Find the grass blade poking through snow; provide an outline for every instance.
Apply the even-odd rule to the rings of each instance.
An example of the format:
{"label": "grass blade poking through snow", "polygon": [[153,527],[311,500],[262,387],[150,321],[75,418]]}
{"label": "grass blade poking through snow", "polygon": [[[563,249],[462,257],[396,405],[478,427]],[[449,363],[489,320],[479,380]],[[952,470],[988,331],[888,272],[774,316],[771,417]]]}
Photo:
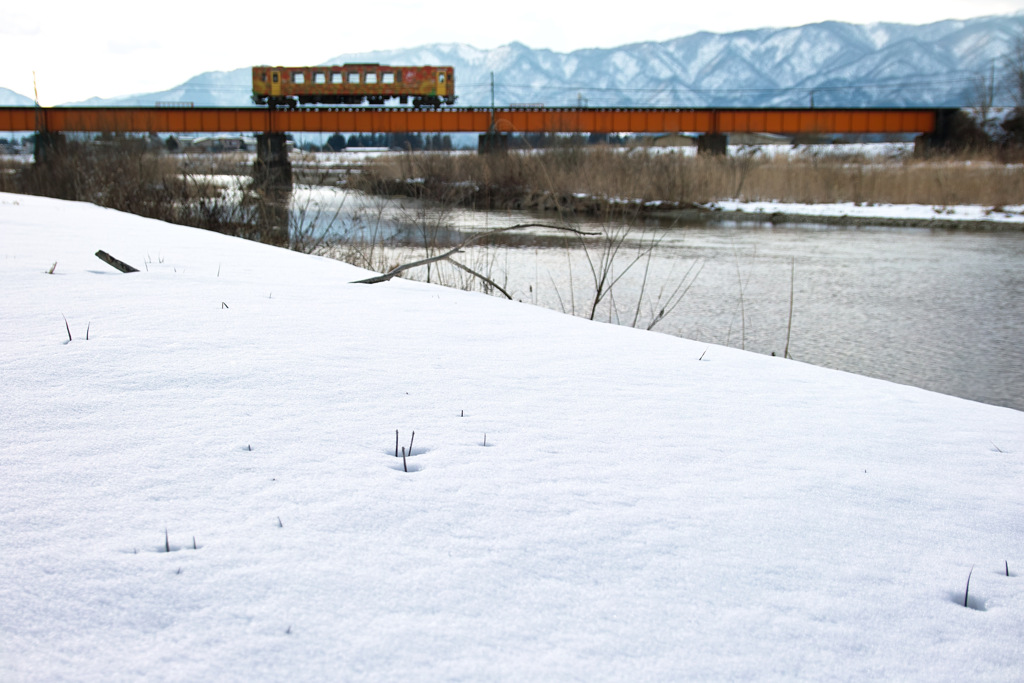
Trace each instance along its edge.
{"label": "grass blade poking through snow", "polygon": [[71,342],[72,340],[72,336],[71,334],[69,325],[65,315],[62,314],[62,318],[63,318],[65,323],[68,336],[68,341]]}
{"label": "grass blade poking through snow", "polygon": [[968,607],[969,588],[971,576],[973,572],[973,565],[968,576],[965,589],[964,602],[964,607]]}

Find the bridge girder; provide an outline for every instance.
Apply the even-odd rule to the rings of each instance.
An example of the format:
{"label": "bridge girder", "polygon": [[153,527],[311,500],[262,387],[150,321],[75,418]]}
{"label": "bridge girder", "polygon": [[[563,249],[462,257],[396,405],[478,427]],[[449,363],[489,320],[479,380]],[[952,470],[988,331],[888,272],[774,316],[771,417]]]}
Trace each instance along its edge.
{"label": "bridge girder", "polygon": [[184,108],[0,107],[0,131],[20,131],[140,133],[203,133],[228,132],[279,133],[290,132],[447,133],[497,132],[502,133],[694,133],[699,134],[770,133],[785,135],[933,133],[944,109],[675,109],[653,108],[449,108],[436,110],[360,107],[327,109],[270,110],[265,108]]}

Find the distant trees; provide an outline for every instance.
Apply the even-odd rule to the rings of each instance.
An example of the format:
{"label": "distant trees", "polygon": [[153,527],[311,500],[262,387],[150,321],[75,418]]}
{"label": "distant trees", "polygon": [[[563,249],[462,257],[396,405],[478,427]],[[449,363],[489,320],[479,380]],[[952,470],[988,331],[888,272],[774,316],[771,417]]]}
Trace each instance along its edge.
{"label": "distant trees", "polygon": [[325,150],[337,152],[350,147],[384,148],[414,151],[429,150],[453,150],[451,136],[441,134],[425,135],[418,133],[365,134],[359,133],[353,133],[347,137],[338,132],[328,138],[324,146]]}
{"label": "distant trees", "polygon": [[328,138],[324,145],[332,151],[338,152],[345,148],[347,144],[345,136],[339,133],[335,133]]}

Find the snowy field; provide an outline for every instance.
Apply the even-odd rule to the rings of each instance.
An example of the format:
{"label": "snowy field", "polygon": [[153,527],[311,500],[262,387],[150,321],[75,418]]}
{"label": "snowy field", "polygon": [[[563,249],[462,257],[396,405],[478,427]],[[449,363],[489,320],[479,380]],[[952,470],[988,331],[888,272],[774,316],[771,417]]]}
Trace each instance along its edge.
{"label": "snowy field", "polygon": [[[821,680],[1020,681],[1024,668],[1024,413],[779,359],[575,318],[527,305],[403,280],[377,285],[348,284],[366,274],[345,264],[75,203],[0,193],[0,383],[0,529],[0,681],[109,680]],[[141,270],[120,274],[92,255],[101,248]],[[395,459],[395,431],[413,457]]]}

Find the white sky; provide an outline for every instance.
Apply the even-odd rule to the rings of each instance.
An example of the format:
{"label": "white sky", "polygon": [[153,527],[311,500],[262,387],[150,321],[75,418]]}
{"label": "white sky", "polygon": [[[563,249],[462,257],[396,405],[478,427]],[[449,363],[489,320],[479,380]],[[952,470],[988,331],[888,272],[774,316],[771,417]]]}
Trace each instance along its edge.
{"label": "white sky", "polygon": [[291,10],[261,13],[255,5],[244,11],[236,4],[180,0],[169,13],[167,4],[119,0],[91,2],[54,0],[29,7],[27,3],[6,3],[0,10],[0,86],[32,97],[34,71],[41,104],[48,106],[95,96],[107,97],[168,89],[201,72],[268,63],[293,65],[319,63],[342,53],[415,46],[439,42],[459,42],[490,49],[516,40],[531,47],[567,51],[588,47],[608,47],[647,40],[660,41],[703,30],[721,32],[768,26],[794,26],[828,20],[868,23],[883,21],[917,24],[1024,10],[1024,0],[942,0],[907,2],[876,0],[843,3],[737,0],[727,3],[684,3],[661,0],[633,0],[627,12],[619,8],[602,11],[589,4],[526,0],[507,5],[509,12],[499,16],[498,5],[456,0],[441,4],[396,0],[345,5],[334,0],[304,0],[287,5]]}

